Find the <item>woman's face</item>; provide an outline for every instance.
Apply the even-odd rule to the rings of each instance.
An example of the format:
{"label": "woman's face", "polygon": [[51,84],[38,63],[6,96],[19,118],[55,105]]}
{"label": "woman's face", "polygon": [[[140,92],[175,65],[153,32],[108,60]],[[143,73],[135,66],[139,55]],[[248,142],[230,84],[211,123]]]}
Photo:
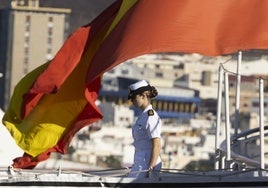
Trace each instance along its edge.
{"label": "woman's face", "polygon": [[131,99],[132,102],[135,106],[140,108],[143,109],[145,105],[146,101],[146,99],[147,99],[145,94],[139,94],[135,96]]}

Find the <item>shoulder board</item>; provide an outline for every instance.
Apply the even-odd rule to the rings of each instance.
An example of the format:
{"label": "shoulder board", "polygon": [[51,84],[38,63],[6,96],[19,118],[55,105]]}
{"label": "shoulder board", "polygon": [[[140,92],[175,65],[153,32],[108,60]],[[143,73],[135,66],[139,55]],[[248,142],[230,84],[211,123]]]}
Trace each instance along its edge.
{"label": "shoulder board", "polygon": [[148,111],[148,116],[153,116],[154,115],[154,111],[151,109],[149,110]]}

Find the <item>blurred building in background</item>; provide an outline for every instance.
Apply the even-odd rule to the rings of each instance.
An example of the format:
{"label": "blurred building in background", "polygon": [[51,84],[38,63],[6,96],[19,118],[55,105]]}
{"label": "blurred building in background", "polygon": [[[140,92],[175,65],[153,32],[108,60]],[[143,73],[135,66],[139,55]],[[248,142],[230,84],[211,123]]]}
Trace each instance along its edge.
{"label": "blurred building in background", "polygon": [[28,73],[39,66],[51,60],[60,48],[67,37],[69,30],[69,16],[72,10],[68,9],[43,7],[39,6],[39,0],[11,0],[11,6],[0,10],[0,73],[2,73],[2,77],[0,79],[0,108],[6,110],[14,88],[21,78]]}

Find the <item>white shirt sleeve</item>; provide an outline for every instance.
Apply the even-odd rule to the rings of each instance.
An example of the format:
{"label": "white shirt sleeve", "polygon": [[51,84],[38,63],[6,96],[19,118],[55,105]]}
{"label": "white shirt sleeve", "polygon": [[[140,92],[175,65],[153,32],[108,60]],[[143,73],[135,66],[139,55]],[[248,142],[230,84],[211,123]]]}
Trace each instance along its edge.
{"label": "white shirt sleeve", "polygon": [[161,120],[159,116],[155,114],[154,116],[149,116],[147,124],[148,128],[147,129],[148,132],[147,132],[150,139],[159,137],[160,139],[161,135]]}

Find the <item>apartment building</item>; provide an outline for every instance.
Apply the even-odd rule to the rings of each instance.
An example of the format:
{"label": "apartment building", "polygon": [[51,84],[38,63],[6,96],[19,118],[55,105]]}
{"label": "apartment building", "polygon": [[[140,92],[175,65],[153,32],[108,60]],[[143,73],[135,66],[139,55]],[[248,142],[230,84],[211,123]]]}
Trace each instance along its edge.
{"label": "apartment building", "polygon": [[51,60],[60,48],[67,37],[69,29],[69,18],[71,11],[70,9],[43,7],[39,7],[39,0],[12,0],[10,6],[4,9],[0,10],[0,71],[3,75],[0,79],[0,107],[6,109],[15,86],[21,79],[24,76],[39,66]]}

